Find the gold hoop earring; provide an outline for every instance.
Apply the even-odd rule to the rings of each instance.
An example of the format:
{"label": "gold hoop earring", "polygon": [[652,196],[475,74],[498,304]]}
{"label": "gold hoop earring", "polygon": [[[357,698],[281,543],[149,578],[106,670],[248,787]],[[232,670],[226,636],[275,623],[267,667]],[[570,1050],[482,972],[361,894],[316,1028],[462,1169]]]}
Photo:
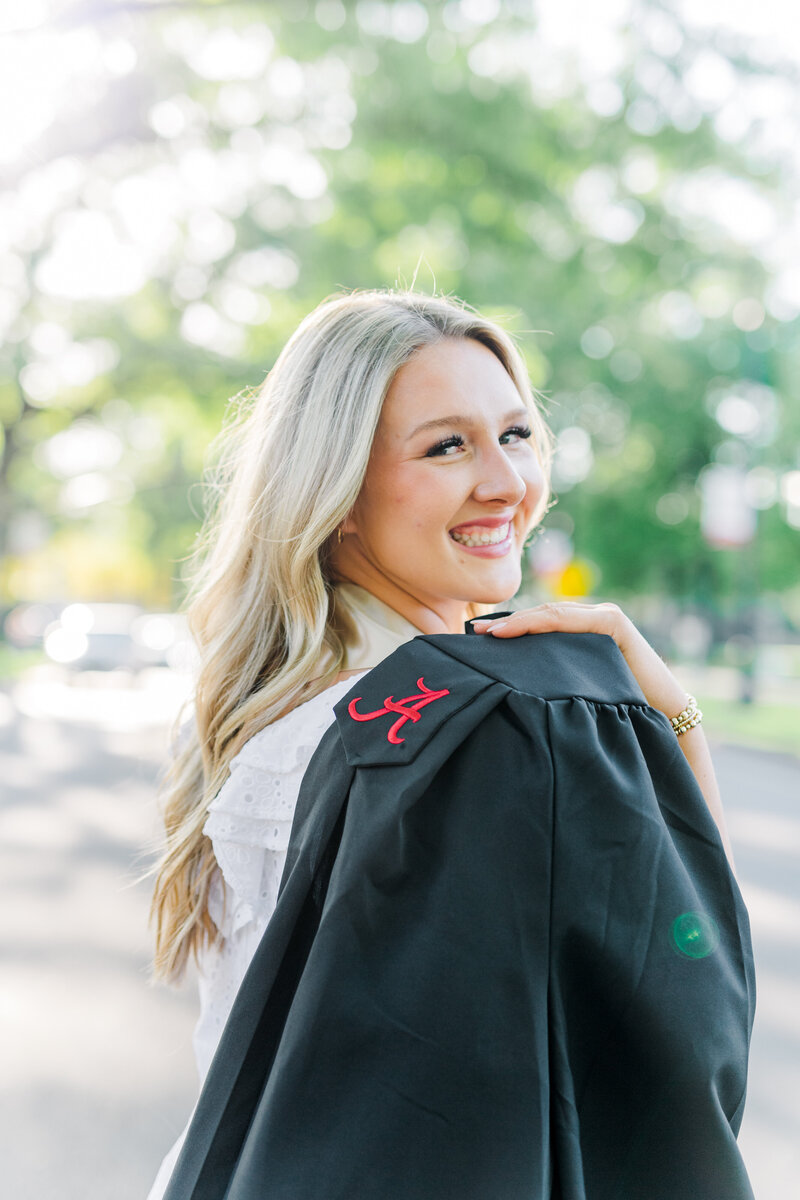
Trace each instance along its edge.
{"label": "gold hoop earring", "polygon": [[343,541],[343,536],[341,527],[337,527],[337,541],[340,546]]}

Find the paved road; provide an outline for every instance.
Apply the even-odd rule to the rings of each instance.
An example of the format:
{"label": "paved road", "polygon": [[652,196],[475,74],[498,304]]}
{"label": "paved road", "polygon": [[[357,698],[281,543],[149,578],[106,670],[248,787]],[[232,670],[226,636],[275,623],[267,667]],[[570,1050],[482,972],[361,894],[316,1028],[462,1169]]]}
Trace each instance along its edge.
{"label": "paved road", "polygon": [[[51,677],[34,677],[0,697],[0,946],[3,982],[0,994],[0,1129],[2,1193],[17,1200],[143,1200],[163,1154],[182,1126],[196,1092],[190,1040],[196,1005],[191,985],[178,992],[148,986],[147,884],[136,882],[155,831],[154,780],[164,755],[166,719],[178,703],[173,680],[155,674],[138,689],[65,684]],[[797,1083],[800,1029],[800,759],[719,746],[714,753],[728,810],[743,891],[750,907],[759,968],[759,1007],[752,1054],[750,1095],[741,1140],[758,1200],[786,1200],[800,1174],[800,1088]]]}
{"label": "paved road", "polygon": [[148,885],[135,882],[148,861],[142,855],[155,836],[154,779],[163,760],[169,680],[160,692],[65,687],[43,681],[16,688],[13,703],[0,692],[0,949],[2,960],[0,1075],[0,1194],[14,1200],[143,1200],[163,1154],[188,1113],[195,1083],[190,1037],[196,1008],[190,987],[177,993],[148,986]]}
{"label": "paved road", "polygon": [[714,757],[732,836],[739,880],[750,914],[757,970],[757,1011],[751,1053],[748,1099],[740,1140],[753,1183],[756,1200],[786,1200],[798,1194],[800,1174],[800,910],[800,759],[794,756],[759,753],[726,746],[714,746]]}

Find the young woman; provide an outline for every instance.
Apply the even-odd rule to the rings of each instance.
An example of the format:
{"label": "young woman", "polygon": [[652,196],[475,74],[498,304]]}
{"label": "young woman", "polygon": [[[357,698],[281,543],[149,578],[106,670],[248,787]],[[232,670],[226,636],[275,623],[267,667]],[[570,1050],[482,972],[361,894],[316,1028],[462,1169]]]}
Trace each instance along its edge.
{"label": "young woman", "polygon": [[[454,301],[401,292],[366,292],[332,298],[313,311],[290,340],[253,403],[223,435],[215,504],[203,538],[188,617],[200,656],[192,722],[185,724],[165,786],[166,850],[159,867],[153,904],[157,938],[156,975],[177,979],[192,956],[198,963],[201,1006],[194,1047],[203,1079],[243,976],[274,909],[300,781],[338,701],[351,688],[354,675],[371,669],[402,643],[422,633],[462,633],[465,620],[504,607],[520,586],[522,546],[547,507],[550,439],[517,348],[500,327]],[[563,603],[538,606],[475,628],[498,639],[548,631],[604,633],[615,639],[649,703],[672,719],[690,709],[678,739],[731,856],[713,770],[699,719],[680,684],[617,605]],[[149,1198],[162,1196],[180,1144],[166,1158]]]}

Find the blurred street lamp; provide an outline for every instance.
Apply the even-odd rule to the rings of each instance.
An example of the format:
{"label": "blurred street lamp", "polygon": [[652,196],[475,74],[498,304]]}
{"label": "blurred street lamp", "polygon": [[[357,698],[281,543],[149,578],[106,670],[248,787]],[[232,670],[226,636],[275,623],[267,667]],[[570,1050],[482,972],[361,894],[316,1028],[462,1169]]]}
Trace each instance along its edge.
{"label": "blurred street lamp", "polygon": [[780,493],[786,507],[785,518],[787,522],[792,528],[800,529],[800,470],[792,470],[782,475],[780,483]]}
{"label": "blurred street lamp", "polygon": [[701,471],[699,479],[701,495],[701,531],[708,544],[717,548],[740,547],[748,545],[754,538],[756,531],[756,513],[749,499],[746,482],[747,473],[742,467],[716,463],[707,466]]}
{"label": "blurred street lamp", "polygon": [[701,531],[708,544],[719,549],[734,549],[740,552],[738,578],[739,603],[746,627],[737,642],[748,651],[737,656],[741,682],[740,698],[743,703],[752,703],[755,697],[755,673],[758,639],[758,511],[773,503],[777,492],[773,472],[757,463],[758,451],[774,441],[777,424],[778,399],[771,386],[745,378],[731,391],[711,393],[708,399],[716,420],[730,439],[717,448],[721,460],[708,465],[699,473],[698,484],[701,496]]}

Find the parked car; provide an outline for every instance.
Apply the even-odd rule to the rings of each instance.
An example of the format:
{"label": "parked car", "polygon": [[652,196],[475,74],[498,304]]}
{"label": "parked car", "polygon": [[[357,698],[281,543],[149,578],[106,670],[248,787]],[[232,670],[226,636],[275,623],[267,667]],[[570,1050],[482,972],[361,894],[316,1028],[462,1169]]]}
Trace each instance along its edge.
{"label": "parked car", "polygon": [[66,606],[57,618],[44,631],[43,644],[46,654],[53,661],[74,670],[105,670],[124,669],[136,671],[146,664],[132,633],[134,624],[143,612],[138,605],[115,603],[74,603]]}

